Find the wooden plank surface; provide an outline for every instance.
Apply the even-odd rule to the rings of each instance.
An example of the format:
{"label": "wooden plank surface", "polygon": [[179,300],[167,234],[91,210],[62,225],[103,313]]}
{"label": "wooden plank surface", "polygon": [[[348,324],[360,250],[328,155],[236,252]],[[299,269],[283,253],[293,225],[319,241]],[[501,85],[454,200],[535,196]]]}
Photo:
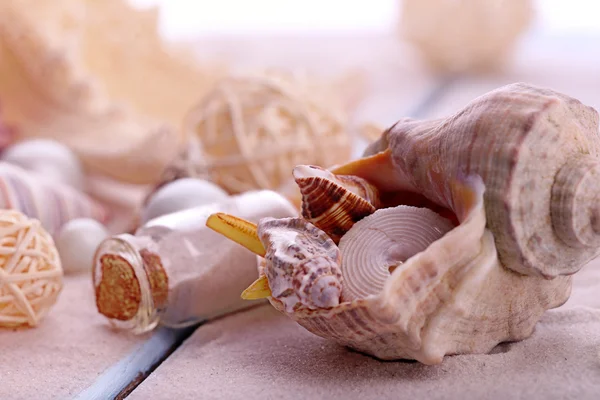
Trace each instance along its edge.
{"label": "wooden plank surface", "polygon": [[107,325],[104,318],[98,314],[94,303],[92,283],[89,274],[67,277],[64,283],[64,288],[55,307],[37,328],[15,330],[0,329],[0,399],[65,399],[73,396],[93,382],[100,374],[133,350],[140,343],[148,337],[134,337],[113,331]]}

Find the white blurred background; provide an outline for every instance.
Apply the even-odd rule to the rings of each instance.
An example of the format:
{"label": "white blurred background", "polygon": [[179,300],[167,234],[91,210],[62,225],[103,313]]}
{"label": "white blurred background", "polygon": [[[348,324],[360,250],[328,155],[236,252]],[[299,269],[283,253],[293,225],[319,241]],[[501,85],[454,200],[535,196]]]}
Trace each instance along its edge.
{"label": "white blurred background", "polygon": [[[161,6],[161,29],[166,38],[176,40],[192,40],[198,37],[215,35],[260,34],[289,34],[318,35],[326,33],[347,34],[364,34],[389,32],[393,30],[400,12],[399,0],[373,0],[367,1],[328,0],[196,0],[128,0],[138,7]],[[535,0],[537,19],[531,28],[531,33],[547,36],[563,36],[600,37],[600,0]]]}

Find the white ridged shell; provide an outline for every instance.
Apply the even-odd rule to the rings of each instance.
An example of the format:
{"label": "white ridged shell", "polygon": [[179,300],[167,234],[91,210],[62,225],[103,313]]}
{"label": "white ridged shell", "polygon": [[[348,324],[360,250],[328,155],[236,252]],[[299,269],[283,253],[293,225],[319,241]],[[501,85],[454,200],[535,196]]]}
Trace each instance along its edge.
{"label": "white ridged shell", "polygon": [[429,209],[406,206],[398,206],[392,208],[380,209],[373,214],[356,223],[342,238],[339,245],[342,256],[342,271],[344,278],[344,286],[342,294],[344,301],[350,301],[356,299],[379,294],[390,276],[390,271],[414,255],[427,249],[429,245],[440,238],[454,227],[452,223]]}

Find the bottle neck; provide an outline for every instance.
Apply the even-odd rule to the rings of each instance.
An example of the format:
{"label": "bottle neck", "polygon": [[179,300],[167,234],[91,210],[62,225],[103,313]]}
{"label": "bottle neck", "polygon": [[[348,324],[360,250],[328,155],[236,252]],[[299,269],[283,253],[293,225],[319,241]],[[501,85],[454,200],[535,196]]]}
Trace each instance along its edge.
{"label": "bottle neck", "polygon": [[168,295],[168,277],[162,266],[159,255],[151,252],[143,245],[143,241],[136,237],[129,234],[119,234],[104,240],[99,246],[95,253],[93,265],[93,281],[95,289],[96,304],[98,311],[106,317],[114,327],[138,334],[144,333],[154,329],[159,322],[162,310],[166,306]]}

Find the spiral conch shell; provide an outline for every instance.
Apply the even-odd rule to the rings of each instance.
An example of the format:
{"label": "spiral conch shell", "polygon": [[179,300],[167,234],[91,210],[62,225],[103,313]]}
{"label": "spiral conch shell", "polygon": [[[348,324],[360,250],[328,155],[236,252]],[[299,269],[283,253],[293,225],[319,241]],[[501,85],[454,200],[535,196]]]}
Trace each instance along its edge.
{"label": "spiral conch shell", "polygon": [[[596,180],[600,150],[597,112],[574,99],[560,93],[523,84],[515,84],[500,88],[476,99],[462,110],[446,119],[430,121],[401,120],[367,149],[363,158],[332,169],[334,175],[356,175],[377,188],[382,198],[393,198],[398,204],[383,203],[377,211],[354,224],[340,239],[342,292],[338,306],[312,308],[298,305],[291,312],[272,290],[268,276],[276,266],[266,258],[259,269],[259,283],[267,284],[263,293],[274,307],[313,333],[382,359],[414,359],[426,364],[440,363],[447,354],[487,353],[500,342],[522,340],[531,335],[537,322],[546,310],[562,305],[570,296],[572,275],[598,254],[600,246],[595,231],[599,185]],[[425,215],[404,205],[403,198],[412,203],[417,196],[433,205]],[[383,214],[405,213],[415,220],[388,224]],[[396,244],[410,246],[404,255],[392,249]],[[420,234],[426,236],[419,247],[409,245]],[[258,241],[267,253],[271,243]],[[438,229],[430,235],[423,234],[432,227]],[[411,231],[415,226],[415,233],[399,234],[393,232]],[[390,276],[378,278],[386,268]],[[377,235],[369,234],[368,229],[380,230]],[[388,249],[379,243],[388,240]]]}
{"label": "spiral conch shell", "polygon": [[599,117],[597,111],[566,95],[547,89],[520,83],[501,87],[476,99],[459,112],[445,119],[422,121],[403,119],[389,129],[365,151],[365,157],[337,168],[333,173],[358,175],[384,191],[405,191],[416,192],[437,204],[450,208],[442,194],[448,178],[462,174],[480,175],[486,187],[485,202],[487,226],[493,234],[500,260],[505,267],[525,275],[538,275],[547,278],[573,274],[600,253],[600,231],[597,227],[600,211],[597,200],[600,192],[597,176],[600,171],[600,154]]}

